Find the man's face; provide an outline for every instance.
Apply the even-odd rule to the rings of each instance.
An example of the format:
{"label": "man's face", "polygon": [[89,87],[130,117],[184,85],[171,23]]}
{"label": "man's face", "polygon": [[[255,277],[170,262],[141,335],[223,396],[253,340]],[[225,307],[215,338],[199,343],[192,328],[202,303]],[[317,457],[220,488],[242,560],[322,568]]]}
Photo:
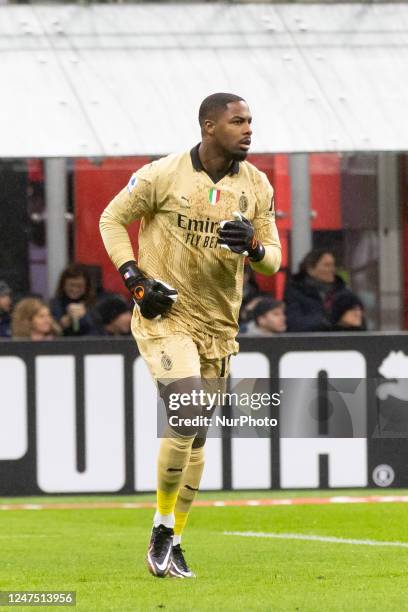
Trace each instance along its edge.
{"label": "man's face", "polygon": [[286,331],[286,317],[283,305],[267,311],[265,314],[258,318],[258,326],[266,331],[278,333],[282,333]]}
{"label": "man's face", "polygon": [[235,102],[229,103],[226,110],[220,114],[216,120],[208,123],[207,127],[214,140],[214,144],[218,145],[219,149],[226,158],[238,161],[243,161],[247,156],[250,147],[252,131],[251,127],[252,119],[248,106],[244,101]]}

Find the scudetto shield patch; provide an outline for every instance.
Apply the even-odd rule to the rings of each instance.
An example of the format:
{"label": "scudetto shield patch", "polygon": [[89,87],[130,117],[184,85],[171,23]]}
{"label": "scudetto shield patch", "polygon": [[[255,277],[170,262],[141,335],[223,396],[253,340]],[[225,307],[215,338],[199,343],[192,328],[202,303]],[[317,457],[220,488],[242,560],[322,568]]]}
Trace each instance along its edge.
{"label": "scudetto shield patch", "polygon": [[161,359],[161,364],[164,370],[165,369],[167,371],[171,370],[171,369],[173,365],[172,359],[166,354],[164,352]]}

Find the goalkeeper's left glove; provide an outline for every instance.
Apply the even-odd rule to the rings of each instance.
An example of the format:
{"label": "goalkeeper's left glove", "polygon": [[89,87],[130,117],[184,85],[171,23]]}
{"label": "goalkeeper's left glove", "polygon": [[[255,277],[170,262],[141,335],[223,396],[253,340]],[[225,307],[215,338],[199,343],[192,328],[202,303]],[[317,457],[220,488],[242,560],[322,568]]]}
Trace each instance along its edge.
{"label": "goalkeeper's left glove", "polygon": [[235,220],[229,221],[222,221],[220,225],[219,234],[220,237],[219,242],[222,247],[230,250],[235,253],[248,256],[251,261],[256,262],[262,260],[265,254],[265,248],[256,238],[254,234],[254,228],[251,222],[238,212],[233,212]]}

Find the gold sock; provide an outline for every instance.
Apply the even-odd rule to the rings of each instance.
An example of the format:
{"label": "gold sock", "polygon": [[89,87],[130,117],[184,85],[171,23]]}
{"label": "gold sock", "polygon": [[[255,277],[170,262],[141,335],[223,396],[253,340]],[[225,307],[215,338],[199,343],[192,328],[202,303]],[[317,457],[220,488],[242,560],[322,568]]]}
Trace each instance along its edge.
{"label": "gold sock", "polygon": [[175,522],[174,531],[175,535],[180,535],[185,527],[190,509],[197,494],[203,472],[205,459],[204,452],[204,446],[197,448],[192,448],[189,463],[182,479],[175,506]]}
{"label": "gold sock", "polygon": [[157,511],[164,516],[173,513],[181,483],[189,462],[194,437],[183,437],[175,435],[171,437],[163,438],[161,442],[158,461]]}

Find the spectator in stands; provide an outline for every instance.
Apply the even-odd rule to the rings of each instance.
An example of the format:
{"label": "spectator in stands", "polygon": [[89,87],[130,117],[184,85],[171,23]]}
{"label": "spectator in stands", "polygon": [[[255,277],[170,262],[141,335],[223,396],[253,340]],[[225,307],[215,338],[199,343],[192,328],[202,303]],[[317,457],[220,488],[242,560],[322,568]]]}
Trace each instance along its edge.
{"label": "spectator in stands", "polygon": [[11,338],[11,321],[12,299],[12,291],[8,284],[4,280],[0,280],[0,337],[7,338]]}
{"label": "spectator in stands", "polygon": [[87,269],[84,265],[77,263],[72,263],[62,273],[58,285],[56,296],[50,303],[52,314],[62,328],[64,336],[77,336],[92,335],[96,332],[92,315],[92,310],[95,300],[95,293],[90,275]]}
{"label": "spectator in stands", "polygon": [[274,335],[278,333],[282,333],[286,331],[286,323],[285,306],[283,302],[270,298],[261,298],[254,308],[254,320],[249,323],[245,332],[247,335],[266,336]]}
{"label": "spectator in stands", "polygon": [[330,313],[335,296],[345,290],[345,282],[335,273],[336,265],[334,256],[328,249],[315,249],[308,253],[301,262],[298,273],[289,280],[286,286],[284,300],[286,304],[286,309],[288,332],[323,331],[331,329]]}
{"label": "spectator in stands", "polygon": [[12,315],[12,336],[16,339],[30,339],[36,341],[55,339],[61,332],[60,328],[56,322],[52,317],[49,308],[41,299],[29,297],[23,299],[17,303]]}
{"label": "spectator in stands", "polygon": [[100,322],[99,334],[109,336],[128,336],[131,332],[131,322],[132,314],[127,303],[122,296],[114,294],[103,297],[96,307],[96,314]]}
{"label": "spectator in stands", "polygon": [[364,306],[360,299],[350,291],[346,290],[336,296],[332,306],[331,315],[332,331],[365,331],[367,330],[364,314]]}

